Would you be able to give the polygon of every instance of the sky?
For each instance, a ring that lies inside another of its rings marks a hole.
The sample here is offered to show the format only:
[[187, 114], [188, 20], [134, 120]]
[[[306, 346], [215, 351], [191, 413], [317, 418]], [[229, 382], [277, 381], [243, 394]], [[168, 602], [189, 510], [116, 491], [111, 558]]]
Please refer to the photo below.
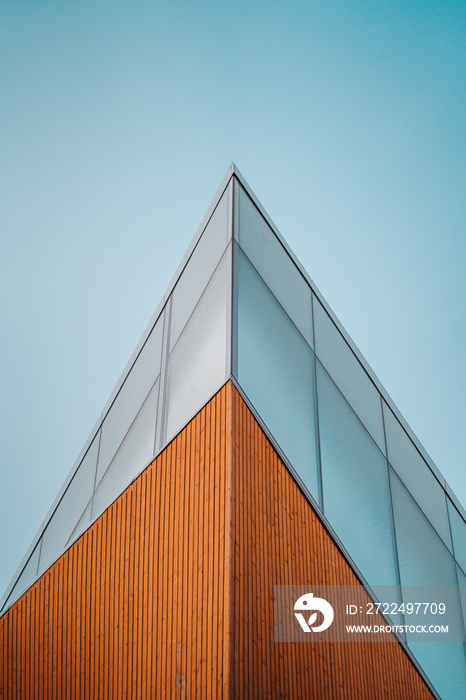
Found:
[[466, 343], [466, 10], [465, 2], [334, 0], [153, 2], [116, 0], [19, 2], [0, 2], [0, 363], [0, 594], [5, 589], [46, 514], [155, 309], [231, 162], [236, 164], [456, 494], [466, 506], [466, 462], [462, 445], [466, 423], [464, 350]]

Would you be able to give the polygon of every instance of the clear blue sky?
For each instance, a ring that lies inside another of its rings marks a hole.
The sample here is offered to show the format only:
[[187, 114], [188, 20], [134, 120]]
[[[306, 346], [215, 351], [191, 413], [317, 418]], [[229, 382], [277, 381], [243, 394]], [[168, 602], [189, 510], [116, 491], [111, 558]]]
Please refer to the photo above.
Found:
[[398, 0], [246, 2], [3, 1], [0, 6], [0, 231], [1, 341], [0, 442], [0, 590], [5, 588], [72, 465], [166, 287], [231, 161], [235, 162], [460, 499], [466, 504], [465, 409], [466, 283], [466, 3]]

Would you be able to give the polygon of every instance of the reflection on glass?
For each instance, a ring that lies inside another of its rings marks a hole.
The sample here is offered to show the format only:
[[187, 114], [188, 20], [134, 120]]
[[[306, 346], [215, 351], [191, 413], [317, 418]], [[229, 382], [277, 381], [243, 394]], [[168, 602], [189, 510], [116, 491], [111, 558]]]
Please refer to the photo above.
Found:
[[238, 364], [237, 378], [241, 386], [284, 453], [314, 498], [318, 501], [314, 390], [313, 352], [254, 269], [239, 249], [235, 249], [235, 266], [237, 277], [238, 309], [237, 348]]
[[94, 487], [99, 441], [99, 432], [92, 443], [78, 468], [61, 500], [47, 525], [42, 537], [43, 541], [40, 557], [39, 573], [45, 571], [52, 562], [61, 554], [85, 507], [91, 498]]
[[313, 347], [311, 289], [282, 245], [243, 188], [239, 185], [239, 216], [238, 241], [241, 247], [308, 343]]
[[204, 290], [226, 248], [228, 240], [229, 187], [221, 198], [189, 261], [175, 287], [173, 296], [169, 352], [172, 350]]
[[465, 632], [466, 630], [466, 574], [457, 564], [457, 570], [458, 582], [460, 593], [460, 597], [462, 612], [464, 627]]
[[227, 301], [230, 283], [231, 267], [230, 261], [231, 247], [224, 256], [168, 359], [167, 390], [164, 434], [166, 443], [181, 429], [224, 383], [227, 377], [226, 369]]
[[383, 404], [388, 456], [389, 461], [416, 501], [451, 551], [451, 541], [446, 506], [445, 492], [393, 414], [384, 402]]
[[[446, 603], [457, 626], [461, 625], [461, 617], [454, 560], [440, 538], [416, 504], [394, 471], [390, 468], [390, 478], [394, 512], [396, 537], [403, 601], [409, 602], [409, 591], [404, 587], [408, 585], [448, 586], [450, 593]], [[411, 642], [408, 633], [408, 644], [441, 697], [455, 699], [462, 696], [457, 691], [466, 688], [465, 665], [463, 645], [459, 643], [425, 642]]]
[[449, 498], [447, 498], [449, 515], [454, 548], [455, 558], [463, 569], [466, 570], [466, 523]]
[[371, 585], [396, 585], [395, 554], [386, 459], [382, 454], [324, 369], [317, 362], [317, 393], [319, 418], [324, 512], [330, 523], [367, 581]]
[[401, 583], [413, 585], [456, 585], [455, 571], [453, 559], [445, 546], [393, 470], [390, 468], [390, 476], [395, 522], [395, 528], [400, 569]]
[[385, 455], [385, 447], [380, 396], [376, 388], [319, 301], [314, 295], [314, 305], [315, 350], [318, 357], [348, 402], [359, 417], [381, 450]]
[[466, 685], [463, 644], [459, 643], [425, 642], [415, 642], [408, 645], [432, 684], [439, 694], [442, 700], [457, 700], [465, 697]]
[[140, 353], [103, 422], [97, 474], [97, 483], [99, 482], [115, 454], [160, 372], [163, 329], [163, 313], [159, 318], [148, 339]]
[[93, 520], [104, 511], [123, 491], [146, 465], [152, 460], [154, 451], [156, 412], [157, 408], [159, 379], [157, 380], [132, 425], [96, 490], [94, 498], [92, 516]]

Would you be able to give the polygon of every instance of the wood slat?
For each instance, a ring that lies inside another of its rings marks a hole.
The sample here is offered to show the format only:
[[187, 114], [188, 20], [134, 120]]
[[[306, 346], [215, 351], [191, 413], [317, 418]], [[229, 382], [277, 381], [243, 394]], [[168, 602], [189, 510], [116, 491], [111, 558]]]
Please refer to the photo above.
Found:
[[320, 698], [431, 698], [429, 691], [399, 644], [286, 644], [273, 642], [273, 586], [305, 582], [358, 585], [357, 579], [230, 381], [80, 538], [50, 568], [0, 619], [0, 699], [55, 700], [181, 698]]
[[92, 698], [196, 698], [206, 692], [214, 698], [223, 684], [223, 641], [226, 636], [226, 601], [221, 593], [224, 588], [227, 547], [224, 542], [228, 529], [219, 522], [225, 511], [229, 457], [228, 440], [220, 433], [226, 433], [229, 387], [224, 387], [143, 473], [0, 619], [0, 634], [2, 657], [0, 668], [0, 698], [65, 700]]
[[[364, 698], [368, 700], [383, 698], [432, 698], [432, 694], [398, 642], [344, 643], [274, 643], [273, 608], [274, 585], [360, 585], [358, 579], [280, 459], [237, 391], [232, 391], [233, 404], [232, 413], [234, 439], [232, 496], [234, 532], [233, 592], [231, 618], [234, 622], [234, 653], [231, 657], [228, 698], [272, 698], [287, 697], [295, 699], [314, 698], [323, 699]], [[363, 600], [369, 600], [361, 585]]]

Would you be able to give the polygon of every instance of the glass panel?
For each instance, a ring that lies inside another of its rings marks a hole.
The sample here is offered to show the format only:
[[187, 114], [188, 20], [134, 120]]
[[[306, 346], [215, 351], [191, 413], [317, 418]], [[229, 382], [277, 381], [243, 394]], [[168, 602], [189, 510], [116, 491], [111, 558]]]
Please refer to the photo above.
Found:
[[78, 468], [61, 500], [47, 525], [42, 537], [43, 541], [40, 558], [39, 572], [45, 571], [54, 560], [61, 554], [85, 507], [91, 498], [94, 488], [99, 441], [99, 434], [98, 432], [92, 443]]
[[243, 188], [239, 185], [239, 213], [238, 242], [254, 266], [312, 348], [313, 346], [311, 289], [282, 245]]
[[390, 476], [395, 521], [395, 525], [401, 580], [401, 584], [420, 585], [456, 585], [453, 559], [436, 533], [391, 467]]
[[155, 430], [155, 420], [157, 405], [159, 380], [157, 380], [115, 456], [95, 492], [92, 516], [93, 520], [104, 511], [124, 490], [139, 473], [152, 460], [154, 452]]
[[446, 506], [445, 492], [393, 414], [384, 402], [384, 415], [387, 444], [388, 460], [404, 483], [450, 550], [451, 552], [451, 541]]
[[202, 407], [223, 384], [227, 378], [226, 369], [227, 302], [231, 271], [231, 246], [217, 269], [171, 354], [168, 361], [165, 433], [165, 441], [170, 440]]
[[[408, 585], [451, 586], [451, 595], [446, 603], [458, 625], [461, 619], [454, 560], [437, 534], [391, 467], [390, 476], [395, 523], [395, 528], [403, 598], [404, 602], [416, 602], [409, 600], [409, 593], [404, 586]], [[408, 643], [416, 657], [442, 698], [459, 698], [458, 689], [465, 687], [465, 674], [463, 645], [458, 643], [427, 642], [410, 642], [408, 633]], [[432, 623], [428, 618], [427, 623]]]
[[153, 384], [160, 372], [161, 354], [163, 330], [163, 313], [159, 318], [148, 339], [141, 351], [119, 392], [102, 425], [102, 433], [98, 464], [97, 483], [99, 482], [125, 436]]
[[330, 523], [367, 581], [370, 585], [397, 585], [391, 509], [386, 459], [356, 416], [322, 366], [317, 362], [317, 393], [319, 420], [324, 512]]
[[37, 571], [41, 541], [40, 538], [30, 557], [12, 590], [2, 609], [10, 605], [14, 602], [30, 587], [37, 577]]
[[462, 610], [463, 624], [463, 629], [466, 630], [466, 575], [457, 564], [458, 583], [460, 588], [460, 598]]
[[314, 363], [312, 351], [242, 252], [235, 248], [235, 273], [237, 277], [238, 307], [238, 366], [237, 379], [280, 447], [314, 498], [318, 500], [315, 418], [314, 399]]
[[200, 298], [206, 286], [226, 248], [228, 241], [229, 187], [219, 202], [173, 292], [172, 312], [170, 334], [170, 353]]
[[465, 697], [466, 679], [463, 644], [451, 642], [444, 643], [440, 642], [416, 642], [408, 645], [442, 700], [457, 700]]
[[68, 539], [66, 546], [67, 547], [83, 533], [91, 523], [91, 518], [92, 498], [87, 505], [76, 526], [71, 534]]
[[350, 405], [357, 414], [381, 450], [385, 455], [385, 449], [380, 394], [329, 316], [315, 296], [314, 297], [314, 321], [316, 354]]
[[466, 570], [466, 523], [449, 498], [447, 498], [450, 523], [454, 549], [455, 558], [463, 569]]

